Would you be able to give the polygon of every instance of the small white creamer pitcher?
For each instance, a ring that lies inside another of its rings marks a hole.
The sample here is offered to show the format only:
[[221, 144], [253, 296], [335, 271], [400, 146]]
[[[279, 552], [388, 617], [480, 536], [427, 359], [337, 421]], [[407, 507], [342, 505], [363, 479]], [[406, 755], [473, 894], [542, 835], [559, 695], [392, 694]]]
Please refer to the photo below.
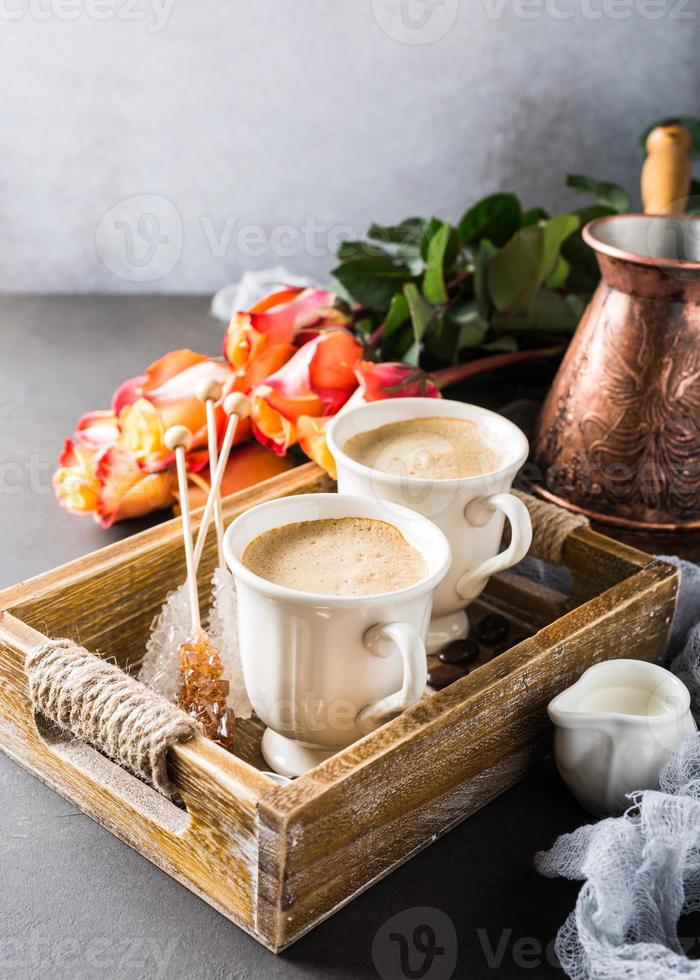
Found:
[[596, 664], [586, 670], [577, 682], [554, 698], [548, 706], [549, 717], [555, 726], [555, 758], [560, 774], [581, 805], [596, 815], [620, 814], [631, 805], [626, 795], [634, 791], [657, 788], [660, 771], [683, 740], [697, 730], [690, 708], [690, 695], [686, 686], [669, 671], [655, 664], [631, 659], [619, 659]]

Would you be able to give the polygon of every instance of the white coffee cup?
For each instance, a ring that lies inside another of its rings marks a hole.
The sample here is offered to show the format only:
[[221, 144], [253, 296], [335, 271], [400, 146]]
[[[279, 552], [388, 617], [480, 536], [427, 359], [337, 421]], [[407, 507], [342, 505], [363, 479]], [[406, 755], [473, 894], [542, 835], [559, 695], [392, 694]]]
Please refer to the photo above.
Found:
[[[468, 621], [463, 608], [479, 595], [492, 575], [510, 568], [526, 555], [532, 541], [532, 530], [528, 511], [521, 501], [510, 492], [514, 478], [528, 456], [528, 442], [521, 430], [504, 417], [480, 407], [456, 401], [428, 398], [394, 398], [368, 403], [341, 413], [332, 420], [327, 430], [327, 443], [336, 463], [339, 493], [370, 497], [405, 506], [436, 523], [450, 542], [453, 556], [451, 566], [436, 592], [428, 648], [431, 653], [450, 640], [467, 635]], [[434, 479], [385, 473], [357, 461], [344, 452], [345, 443], [352, 437], [390, 423], [433, 417], [446, 417], [476, 422], [482, 431], [485, 444], [500, 453], [500, 464], [496, 470], [484, 474], [448, 479]], [[504, 521], [507, 517], [511, 526], [510, 546], [499, 553]]]
[[[238, 625], [243, 672], [249, 698], [259, 717], [268, 726], [262, 741], [262, 752], [270, 768], [284, 776], [298, 776], [416, 702], [425, 691], [427, 668], [425, 644], [434, 592], [450, 565], [450, 547], [443, 533], [427, 519], [419, 519], [407, 508], [370, 499], [332, 494], [307, 494], [278, 499], [251, 508], [236, 519], [225, 532], [224, 553], [236, 582], [238, 598]], [[403, 589], [374, 595], [352, 596], [322, 595], [299, 591], [264, 580], [243, 565], [242, 558], [248, 543], [267, 530], [299, 522], [350, 517], [370, 518], [391, 523], [423, 557], [428, 567], [427, 577]]]

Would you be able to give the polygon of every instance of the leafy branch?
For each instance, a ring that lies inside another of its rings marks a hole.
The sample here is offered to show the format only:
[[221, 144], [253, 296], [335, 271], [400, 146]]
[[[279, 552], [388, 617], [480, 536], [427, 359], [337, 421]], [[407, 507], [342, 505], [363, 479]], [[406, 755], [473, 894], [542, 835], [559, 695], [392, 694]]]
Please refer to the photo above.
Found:
[[[344, 241], [338, 252], [339, 263], [333, 271], [340, 292], [352, 307], [357, 331], [364, 337], [368, 356], [388, 360], [398, 360], [433, 371], [481, 359], [484, 365], [477, 370], [522, 361], [521, 352], [542, 350], [549, 357], [564, 349], [599, 279], [596, 256], [583, 242], [580, 229], [593, 218], [630, 211], [630, 198], [617, 184], [574, 173], [566, 178], [567, 187], [591, 195], [593, 203], [552, 216], [540, 207], [524, 209], [515, 193], [495, 193], [473, 204], [455, 224], [437, 217], [410, 217], [395, 225], [371, 224], [365, 240]], [[690, 130], [700, 151], [700, 120], [680, 119]], [[465, 368], [448, 376], [464, 377], [477, 371]], [[502, 355], [494, 365], [494, 354]]]

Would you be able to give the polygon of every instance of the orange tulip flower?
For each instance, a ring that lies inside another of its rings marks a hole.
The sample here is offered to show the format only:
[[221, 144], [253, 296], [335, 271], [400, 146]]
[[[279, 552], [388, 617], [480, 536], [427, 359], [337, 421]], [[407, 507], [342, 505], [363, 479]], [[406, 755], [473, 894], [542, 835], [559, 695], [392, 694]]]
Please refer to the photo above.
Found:
[[331, 326], [346, 326], [350, 318], [334, 306], [336, 299], [334, 294], [323, 289], [287, 287], [264, 298], [247, 311], [237, 312], [232, 319], [224, 338], [224, 354], [238, 377], [247, 379], [237, 390], [245, 391], [266, 376], [258, 370], [252, 378], [249, 373], [264, 356], [277, 362], [273, 370], [277, 369], [294, 354], [296, 347], [313, 336], [316, 331]]
[[318, 417], [334, 415], [348, 401], [358, 384], [354, 369], [361, 356], [362, 348], [358, 340], [345, 329], [327, 329], [300, 348], [282, 368], [251, 390], [251, 413], [254, 434], [261, 443], [282, 456], [297, 440], [296, 423], [301, 416]]

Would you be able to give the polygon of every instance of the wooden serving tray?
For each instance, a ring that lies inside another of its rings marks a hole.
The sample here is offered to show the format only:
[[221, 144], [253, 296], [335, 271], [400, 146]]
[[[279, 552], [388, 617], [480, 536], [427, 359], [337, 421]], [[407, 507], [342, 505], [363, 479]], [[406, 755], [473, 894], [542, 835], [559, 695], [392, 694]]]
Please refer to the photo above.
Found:
[[[524, 776], [550, 749], [551, 731], [546, 714], [546, 703], [593, 663], [621, 655], [659, 661], [665, 655], [680, 576], [675, 568], [587, 529], [576, 530], [565, 542], [564, 559], [574, 582], [569, 597], [507, 572], [493, 579], [471, 612], [473, 619], [497, 610], [510, 620], [513, 636], [526, 637], [502, 654], [483, 648], [477, 669], [438, 694], [427, 694], [415, 707], [283, 788], [263, 774], [259, 746], [262, 728], [256, 720], [242, 723], [237, 756], [200, 737], [171, 749], [169, 771], [187, 810], [166, 799], [85, 743], [65, 739], [32, 712], [23, 662], [27, 651], [46, 636], [66, 636], [132, 670], [138, 667], [150, 626], [168, 590], [184, 578], [180, 521], [170, 521], [0, 593], [0, 746], [8, 755], [277, 953], [383, 876]], [[257, 502], [293, 493], [327, 490], [334, 486], [318, 467], [309, 463], [225, 500], [226, 521]], [[203, 555], [200, 582], [203, 599], [216, 554], [212, 536]]]

